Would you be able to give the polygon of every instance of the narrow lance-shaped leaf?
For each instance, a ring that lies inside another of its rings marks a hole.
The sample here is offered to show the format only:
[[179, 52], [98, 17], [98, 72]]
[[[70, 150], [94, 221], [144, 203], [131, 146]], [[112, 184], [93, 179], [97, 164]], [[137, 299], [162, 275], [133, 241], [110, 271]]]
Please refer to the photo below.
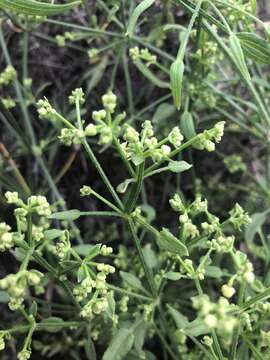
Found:
[[180, 121], [180, 125], [181, 131], [186, 139], [188, 140], [196, 136], [196, 133], [193, 118], [191, 113], [187, 111], [185, 111], [181, 117]]
[[159, 236], [157, 239], [158, 244], [161, 249], [180, 255], [188, 255], [188, 251], [185, 245], [170, 232], [167, 228], [163, 228], [161, 232], [160, 230]]
[[70, 221], [73, 221], [79, 218], [81, 214], [81, 212], [80, 211], [76, 209], [72, 209], [72, 210], [63, 211], [54, 213], [48, 217], [51, 219], [62, 220]]
[[129, 23], [127, 29], [126, 35], [130, 37], [133, 35], [137, 21], [141, 14], [154, 4], [155, 0], [144, 0], [136, 7], [130, 18]]
[[265, 64], [270, 64], [270, 45], [268, 41], [262, 38], [256, 34], [254, 33], [245, 32], [241, 32], [236, 34], [238, 38], [240, 41], [244, 54], [251, 59], [256, 62], [262, 63]]
[[230, 49], [232, 53], [233, 58], [238, 69], [241, 73], [244, 78], [249, 81], [251, 80], [249, 72], [246, 63], [243, 51], [241, 45], [240, 41], [236, 35], [232, 33], [231, 33], [229, 37], [229, 43]]
[[81, 2], [80, 0], [71, 2], [66, 4], [50, 4], [38, 1], [32, 0], [0, 0], [0, 8], [6, 10], [10, 10], [22, 14], [37, 16], [50, 16], [59, 14], [72, 9], [76, 5], [80, 4]]
[[182, 85], [184, 70], [184, 64], [182, 60], [180, 59], [176, 59], [172, 64], [170, 70], [170, 77], [171, 89], [174, 102], [176, 108], [179, 110], [181, 106], [182, 90]]
[[178, 173], [180, 173], [190, 169], [193, 166], [185, 161], [173, 161], [169, 163], [168, 168], [171, 172]]
[[169, 83], [159, 79], [143, 62], [139, 60], [136, 60], [134, 63], [138, 70], [149, 80], [156, 86], [160, 88], [168, 88], [170, 87]]
[[134, 341], [134, 336], [133, 332], [129, 329], [122, 328], [116, 333], [107, 349], [104, 354], [102, 360], [120, 360], [124, 359], [127, 354], [131, 349], [133, 345]]
[[120, 193], [125, 193], [129, 185], [130, 184], [136, 182], [136, 180], [132, 178], [128, 178], [130, 179], [127, 179], [123, 182], [118, 185], [117, 187], [117, 191]]
[[130, 273], [122, 271], [120, 271], [120, 275], [121, 277], [127, 285], [131, 287], [136, 289], [145, 290], [142, 285], [141, 281], [134, 275]]

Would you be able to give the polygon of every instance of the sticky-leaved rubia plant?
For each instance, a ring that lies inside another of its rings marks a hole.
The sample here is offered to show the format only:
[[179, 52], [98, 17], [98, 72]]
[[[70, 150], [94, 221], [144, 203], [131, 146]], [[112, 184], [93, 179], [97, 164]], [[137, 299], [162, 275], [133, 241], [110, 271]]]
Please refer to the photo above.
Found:
[[[23, 360], [41, 358], [104, 360], [195, 360], [199, 359], [222, 360], [270, 359], [270, 252], [267, 222], [270, 208], [269, 79], [270, 50], [268, 25], [256, 16], [257, 0], [216, 0], [70, 1], [0, 0], [0, 44], [2, 52], [0, 78], [0, 119], [1, 123], [0, 170], [0, 200], [7, 210], [0, 222], [0, 255], [5, 261], [0, 266], [0, 338], [0, 358]], [[44, 70], [39, 78], [30, 76], [36, 62], [28, 54], [41, 48], [40, 40], [45, 42]], [[88, 180], [78, 186], [68, 179], [72, 168], [77, 178]], [[15, 35], [22, 61], [8, 41]], [[53, 68], [57, 68], [57, 78], [43, 81]], [[57, 55], [46, 61], [50, 45]], [[55, 161], [59, 156], [60, 170], [55, 177]], [[58, 20], [47, 18], [59, 14], [68, 18]], [[76, 169], [76, 156], [84, 166]], [[73, 8], [75, 16], [63, 15]], [[67, 179], [67, 185], [58, 185], [62, 179]], [[88, 222], [95, 225], [84, 231]]]
[[[192, 147], [201, 150], [214, 151], [216, 143], [221, 142], [225, 124], [221, 122], [186, 141], [178, 127], [174, 127], [164, 138], [158, 139], [150, 120], [143, 121], [140, 130], [124, 122], [126, 114], [117, 110], [117, 96], [111, 91], [102, 96], [101, 109], [93, 110], [91, 123], [82, 119], [81, 110], [85, 102], [83, 89], [75, 89], [69, 98], [70, 104], [74, 106], [76, 117], [68, 120], [54, 108], [47, 99], [39, 100], [37, 104], [40, 119], [50, 121], [60, 129], [59, 141], [68, 146], [81, 144], [89, 159], [89, 166], [94, 167], [99, 174], [109, 195], [105, 197], [87, 183], [80, 190], [81, 197], [91, 196], [103, 203], [107, 210], [96, 212], [80, 212], [80, 210], [56, 211], [57, 205], [50, 205], [44, 196], [30, 196], [25, 203], [15, 191], [5, 193], [8, 204], [14, 207], [15, 230], [5, 223], [1, 223], [1, 252], [15, 248], [21, 263], [16, 274], [8, 275], [0, 281], [0, 287], [7, 292], [9, 309], [20, 313], [25, 319], [22, 323], [1, 331], [1, 348], [20, 332], [26, 333], [22, 347], [18, 355], [18, 359], [27, 359], [31, 357], [32, 341], [35, 332], [68, 331], [72, 338], [78, 338], [90, 357], [95, 357], [94, 342], [99, 339], [108, 345], [102, 359], [121, 359], [127, 356], [151, 358], [151, 354], [147, 349], [147, 343], [156, 336], [171, 358], [177, 359], [181, 356], [189, 356], [189, 341], [193, 342], [192, 356], [219, 359], [235, 354], [239, 343], [250, 343], [249, 335], [252, 330], [253, 318], [262, 321], [269, 307], [258, 304], [258, 300], [268, 296], [269, 290], [262, 291], [263, 285], [255, 277], [252, 264], [245, 253], [235, 248], [235, 237], [250, 222], [250, 218], [238, 203], [229, 213], [227, 220], [223, 222], [209, 210], [207, 200], [198, 192], [192, 202], [186, 203], [177, 192], [169, 201], [172, 210], [179, 218], [179, 230], [175, 235], [166, 224], [159, 228], [153, 225], [146, 211], [140, 207], [140, 196], [145, 179], [167, 171], [178, 173], [188, 170], [192, 165], [175, 159], [185, 148]], [[118, 217], [128, 229], [138, 260], [136, 267], [132, 268], [128, 253], [123, 248], [112, 258], [113, 249], [105, 244], [93, 244], [82, 248], [72, 245], [71, 240], [74, 235], [67, 229], [55, 228], [56, 221], [75, 220], [81, 216]], [[89, 140], [97, 135], [100, 146], [110, 147], [125, 167], [128, 177], [115, 189], [92, 149]], [[65, 299], [65, 317], [53, 316], [44, 319], [39, 312], [39, 297], [51, 281], [55, 282], [57, 293]], [[217, 289], [214, 299], [209, 290], [209, 281], [214, 278]], [[224, 268], [215, 266], [215, 257], [223, 257]], [[192, 295], [189, 300], [180, 298], [183, 291], [191, 291]], [[103, 338], [104, 326], [109, 327], [109, 337]], [[249, 299], [245, 298], [247, 293], [255, 294]], [[115, 276], [119, 285], [113, 285]], [[141, 240], [147, 237], [147, 242]]]

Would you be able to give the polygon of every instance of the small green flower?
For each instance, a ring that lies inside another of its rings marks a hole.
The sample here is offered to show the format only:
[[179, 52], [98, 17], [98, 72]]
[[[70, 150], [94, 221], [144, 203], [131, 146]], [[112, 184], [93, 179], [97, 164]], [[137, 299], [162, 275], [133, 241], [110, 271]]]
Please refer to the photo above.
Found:
[[8, 65], [5, 69], [0, 75], [0, 85], [7, 85], [14, 81], [16, 79], [17, 75], [17, 73], [14, 67], [10, 65]]

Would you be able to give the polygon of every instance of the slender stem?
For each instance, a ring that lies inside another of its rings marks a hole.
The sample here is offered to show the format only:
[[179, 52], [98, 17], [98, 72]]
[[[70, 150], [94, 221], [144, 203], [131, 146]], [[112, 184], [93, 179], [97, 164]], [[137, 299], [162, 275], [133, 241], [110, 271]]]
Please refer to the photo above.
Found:
[[171, 349], [169, 345], [163, 335], [161, 331], [155, 326], [153, 327], [155, 327], [155, 331], [159, 337], [164, 347], [168, 352], [170, 354], [171, 358], [175, 360], [179, 360], [179, 357], [175, 355], [173, 351]]
[[141, 191], [144, 175], [144, 162], [138, 166], [137, 170], [137, 181], [133, 186], [130, 194], [126, 204], [126, 212], [129, 214], [133, 211], [139, 197]]
[[130, 175], [131, 176], [135, 178], [136, 176], [135, 172], [130, 163], [126, 157], [119, 143], [118, 139], [114, 136], [113, 137], [113, 143], [127, 169]]
[[100, 175], [104, 183], [119, 207], [119, 208], [123, 210], [123, 205], [115, 190], [114, 189], [106, 175], [97, 159], [94, 154], [87, 141], [84, 138], [83, 143], [82, 143], [90, 159]]
[[218, 355], [219, 360], [223, 360], [224, 357], [223, 356], [219, 342], [219, 340], [218, 339], [215, 331], [212, 331], [212, 336], [214, 344], [215, 349]]
[[128, 217], [128, 223], [132, 236], [133, 240], [139, 256], [141, 264], [142, 264], [145, 274], [151, 290], [152, 295], [155, 297], [157, 296], [157, 290], [155, 282], [152, 271], [148, 266], [145, 260], [144, 256], [139, 239], [136, 232], [135, 226], [132, 219]]
[[128, 295], [135, 298], [141, 299], [141, 300], [153, 302], [153, 298], [149, 297], [139, 294], [135, 293], [125, 289], [123, 289], [119, 287], [112, 285], [108, 285], [108, 286], [110, 289], [120, 293]]
[[124, 39], [124, 35], [122, 34], [117, 33], [109, 31], [106, 31], [94, 28], [87, 27], [70, 23], [68, 23], [61, 21], [49, 19], [46, 19], [45, 22], [56, 25], [64, 27], [72, 28], [78, 30], [83, 31], [96, 35], [104, 35], [113, 37], [122, 38]]

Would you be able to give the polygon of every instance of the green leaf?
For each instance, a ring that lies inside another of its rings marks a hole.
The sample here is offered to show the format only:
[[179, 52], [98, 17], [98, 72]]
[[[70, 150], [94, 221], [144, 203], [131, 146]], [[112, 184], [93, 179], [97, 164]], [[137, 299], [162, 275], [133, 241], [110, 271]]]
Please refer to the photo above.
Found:
[[87, 268], [85, 264], [82, 264], [79, 268], [77, 272], [77, 280], [79, 283], [83, 281], [88, 275], [87, 270]]
[[89, 360], [96, 360], [97, 358], [96, 353], [95, 346], [91, 337], [91, 335], [90, 331], [87, 331], [87, 341], [86, 341], [84, 346], [86, 355]]
[[236, 34], [239, 39], [245, 55], [254, 61], [260, 63], [266, 64], [270, 64], [270, 45], [268, 41], [262, 38], [258, 35], [254, 33], [245, 32], [241, 32]]
[[62, 330], [62, 325], [63, 327], [65, 323], [64, 323], [63, 319], [62, 319], [58, 317], [50, 317], [41, 321], [40, 324], [42, 324], [44, 330], [50, 333], [54, 333]]
[[63, 211], [54, 213], [48, 217], [51, 219], [62, 220], [70, 221], [73, 221], [79, 218], [81, 214], [81, 212], [80, 211], [76, 209], [72, 209], [72, 210]]
[[168, 305], [168, 307], [169, 311], [175, 322], [178, 329], [182, 329], [185, 334], [191, 336], [197, 337], [198, 336], [206, 334], [210, 332], [209, 328], [207, 327], [202, 319], [198, 318], [190, 322], [188, 321], [189, 320], [178, 311], [172, 307]]
[[157, 257], [155, 253], [152, 249], [151, 244], [146, 244], [143, 249], [142, 249], [145, 260], [146, 263], [148, 267], [152, 269], [156, 267], [158, 264]]
[[49, 229], [51, 230], [46, 230], [44, 233], [45, 238], [48, 240], [52, 240], [59, 237], [63, 235], [63, 230], [55, 229]]
[[188, 170], [193, 166], [185, 161], [173, 161], [168, 164], [168, 169], [173, 172], [176, 173], [180, 173]]
[[142, 152], [137, 152], [131, 155], [131, 159], [135, 166], [137, 166], [143, 163], [144, 161], [144, 157]]
[[170, 68], [170, 79], [171, 89], [175, 107], [179, 110], [181, 106], [182, 92], [182, 85], [184, 70], [184, 64], [182, 60], [177, 58], [172, 64]]
[[209, 265], [205, 267], [205, 275], [208, 277], [217, 278], [221, 278], [224, 274], [222, 270], [219, 267], [215, 266], [211, 266]]
[[185, 245], [170, 232], [167, 228], [163, 228], [162, 231], [161, 230], [157, 239], [159, 247], [164, 250], [180, 255], [188, 255], [188, 251]]
[[36, 301], [33, 301], [33, 302], [30, 307], [29, 312], [29, 313], [35, 317], [36, 317], [38, 308], [37, 305]]
[[170, 88], [170, 87], [169, 83], [159, 79], [143, 62], [139, 60], [135, 60], [134, 64], [141, 73], [151, 82], [156, 86], [160, 88], [164, 88], [166, 89]]
[[113, 319], [115, 314], [115, 308], [116, 306], [112, 290], [111, 292], [108, 292], [107, 297], [108, 304], [108, 308], [107, 308], [106, 312], [111, 319]]
[[142, 290], [146, 291], [145, 290], [142, 285], [141, 281], [134, 275], [133, 274], [122, 271], [120, 271], [120, 275], [121, 277], [127, 285], [133, 288]]
[[257, 232], [260, 230], [261, 226], [265, 223], [267, 214], [268, 214], [269, 210], [266, 211], [262, 213], [256, 213], [252, 215], [252, 220], [248, 225], [246, 228], [245, 233], [245, 239], [247, 243], [247, 245], [251, 245]]
[[233, 59], [238, 69], [241, 73], [244, 78], [249, 81], [251, 80], [249, 72], [246, 63], [244, 54], [241, 45], [239, 38], [233, 33], [231, 33], [229, 37], [229, 44]]
[[199, 336], [206, 334], [210, 332], [209, 328], [208, 328], [202, 319], [198, 318], [188, 323], [184, 330], [185, 334], [188, 335], [196, 337]]
[[130, 184], [135, 182], [137, 181], [133, 178], [128, 178], [130, 179], [126, 179], [124, 182], [120, 183], [117, 187], [117, 191], [120, 193], [125, 193], [129, 185]]
[[154, 4], [155, 0], [144, 0], [136, 7], [131, 16], [128, 24], [127, 29], [126, 35], [129, 37], [130, 37], [133, 35], [137, 21], [141, 14], [145, 11], [152, 5]]
[[99, 254], [100, 250], [101, 244], [97, 244], [93, 245], [89, 244], [80, 244], [82, 245], [73, 246], [73, 250], [74, 250], [81, 256], [87, 256], [87, 259], [93, 258]]
[[181, 131], [186, 139], [188, 140], [196, 136], [196, 133], [193, 118], [191, 113], [186, 111], [185, 111], [181, 117], [180, 121], [180, 125]]
[[164, 122], [168, 120], [175, 112], [175, 108], [172, 104], [166, 103], [161, 103], [157, 108], [153, 116], [153, 123], [155, 123], [158, 125], [160, 125], [164, 120]]
[[169, 305], [168, 304], [168, 309], [175, 322], [178, 329], [183, 329], [187, 326], [189, 322], [187, 318], [178, 311]]
[[50, 16], [59, 14], [72, 9], [75, 6], [81, 3], [81, 1], [74, 1], [70, 3], [64, 4], [50, 4], [38, 1], [30, 0], [0, 0], [0, 8], [6, 10], [10, 10], [22, 14], [37, 16]]
[[123, 328], [118, 330], [118, 331], [114, 336], [109, 346], [105, 352], [103, 356], [102, 360], [120, 360], [124, 359], [127, 354], [131, 349], [133, 345], [134, 341], [134, 335], [131, 330]]
[[182, 276], [181, 273], [177, 272], [170, 271], [172, 272], [168, 272], [163, 275], [163, 277], [170, 280], [175, 281], [179, 280]]
[[140, 322], [138, 326], [137, 325], [134, 331], [134, 347], [139, 355], [139, 359], [140, 358], [144, 359], [143, 345], [144, 345], [147, 328], [147, 325], [144, 321]]

